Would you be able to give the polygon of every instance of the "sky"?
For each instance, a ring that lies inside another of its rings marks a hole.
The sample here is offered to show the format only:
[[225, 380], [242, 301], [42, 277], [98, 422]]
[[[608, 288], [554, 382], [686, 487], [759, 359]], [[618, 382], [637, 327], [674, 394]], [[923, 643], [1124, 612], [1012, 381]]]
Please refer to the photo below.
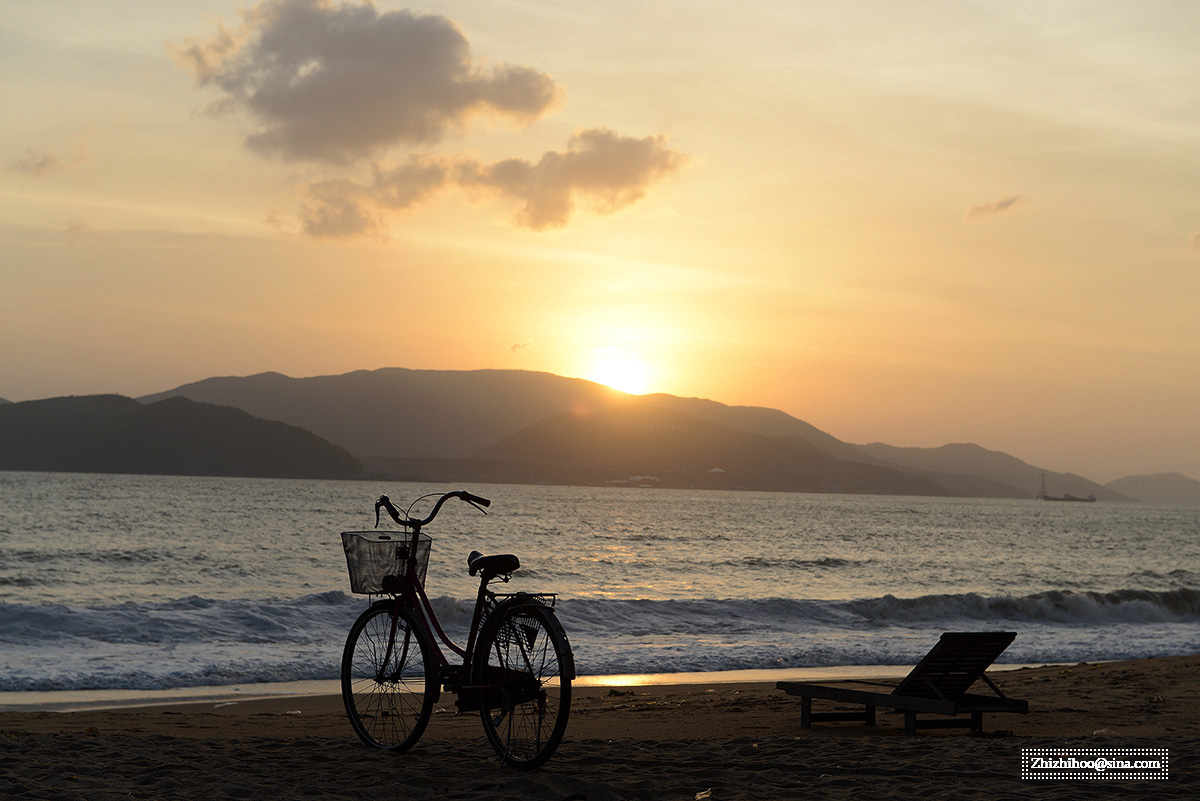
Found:
[[848, 442], [930, 447], [965, 441], [1098, 481], [1173, 470], [1200, 479], [1200, 4], [1114, 0], [674, 2], [386, 2], [170, 0], [5, 0], [0, 34], [0, 396], [11, 401], [94, 393], [149, 394], [208, 377], [275, 371], [298, 377], [380, 368], [537, 370], [607, 382], [632, 392], [661, 392], [780, 409]]

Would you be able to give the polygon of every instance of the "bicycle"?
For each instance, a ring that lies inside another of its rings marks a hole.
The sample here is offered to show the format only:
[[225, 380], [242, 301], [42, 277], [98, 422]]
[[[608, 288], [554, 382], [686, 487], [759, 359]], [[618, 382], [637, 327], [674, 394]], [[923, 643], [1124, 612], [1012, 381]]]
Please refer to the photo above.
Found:
[[[454, 643], [441, 627], [423, 586], [432, 542], [423, 531], [449, 499], [460, 499], [485, 513], [491, 501], [463, 490], [442, 494], [427, 517], [418, 520], [409, 515], [420, 497], [401, 513], [384, 494], [374, 503], [378, 530], [381, 507], [404, 531], [399, 536], [379, 531], [353, 531], [341, 533], [353, 593], [387, 597], [372, 601], [350, 628], [341, 663], [341, 692], [352, 729], [366, 745], [398, 753], [406, 752], [422, 737], [442, 690], [456, 694], [459, 712], [480, 711], [486, 737], [504, 763], [523, 770], [538, 767], [551, 757], [563, 738], [569, 715], [575, 661], [566, 634], [554, 611], [556, 593], [495, 593], [488, 586], [494, 579], [507, 583], [521, 563], [515, 554], [484, 555], [473, 550], [468, 557], [468, 575], [481, 577], [465, 648]], [[462, 662], [451, 662], [439, 642]]]

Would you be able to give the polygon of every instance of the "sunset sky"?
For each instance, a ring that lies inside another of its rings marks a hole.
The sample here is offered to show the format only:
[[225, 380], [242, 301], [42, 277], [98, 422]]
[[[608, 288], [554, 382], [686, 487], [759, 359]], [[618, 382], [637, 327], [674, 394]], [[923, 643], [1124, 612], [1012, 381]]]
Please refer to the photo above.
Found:
[[1188, 1], [762, 2], [376, 2], [169, 0], [6, 0], [0, 19], [0, 397], [15, 401], [71, 394], [150, 394], [206, 377], [276, 371], [298, 377], [392, 366], [437, 369], [521, 368], [612, 382], [623, 388], [779, 408], [847, 442], [924, 446], [967, 441], [1102, 482], [1129, 474], [1178, 471], [1200, 479], [1200, 3]]

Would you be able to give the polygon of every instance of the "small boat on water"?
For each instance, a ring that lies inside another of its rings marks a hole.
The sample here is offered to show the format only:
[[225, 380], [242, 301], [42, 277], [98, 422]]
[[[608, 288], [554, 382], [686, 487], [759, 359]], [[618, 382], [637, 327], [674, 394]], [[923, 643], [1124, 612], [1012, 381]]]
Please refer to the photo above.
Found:
[[1047, 493], [1045, 485], [1045, 477], [1043, 474], [1042, 479], [1041, 489], [1036, 497], [1038, 500], [1049, 501], [1076, 502], [1095, 502], [1096, 498], [1092, 494], [1084, 498], [1074, 496], [1068, 493], [1061, 496], [1053, 496]]

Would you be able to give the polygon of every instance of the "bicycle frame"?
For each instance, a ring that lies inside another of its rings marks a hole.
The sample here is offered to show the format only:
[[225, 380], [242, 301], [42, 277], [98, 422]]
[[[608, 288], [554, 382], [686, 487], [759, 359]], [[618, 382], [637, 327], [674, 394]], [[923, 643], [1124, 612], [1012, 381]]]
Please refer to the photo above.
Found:
[[[487, 686], [466, 686], [462, 684], [470, 667], [484, 613], [488, 608], [493, 594], [488, 591], [489, 578], [485, 576], [481, 578], [465, 648], [455, 643], [443, 629], [432, 607], [416, 567], [417, 546], [423, 521], [413, 521], [407, 524], [411, 531], [412, 539], [409, 546], [405, 578], [400, 591], [392, 599], [375, 602], [392, 607], [390, 633], [383, 664], [388, 664], [394, 650], [399, 617], [397, 610], [403, 607], [413, 610], [418, 623], [431, 644], [439, 664], [441, 680], [452, 692], [487, 690]], [[461, 668], [451, 663], [438, 642], [462, 659]], [[461, 670], [453, 683], [445, 680], [453, 678], [456, 670]]]

